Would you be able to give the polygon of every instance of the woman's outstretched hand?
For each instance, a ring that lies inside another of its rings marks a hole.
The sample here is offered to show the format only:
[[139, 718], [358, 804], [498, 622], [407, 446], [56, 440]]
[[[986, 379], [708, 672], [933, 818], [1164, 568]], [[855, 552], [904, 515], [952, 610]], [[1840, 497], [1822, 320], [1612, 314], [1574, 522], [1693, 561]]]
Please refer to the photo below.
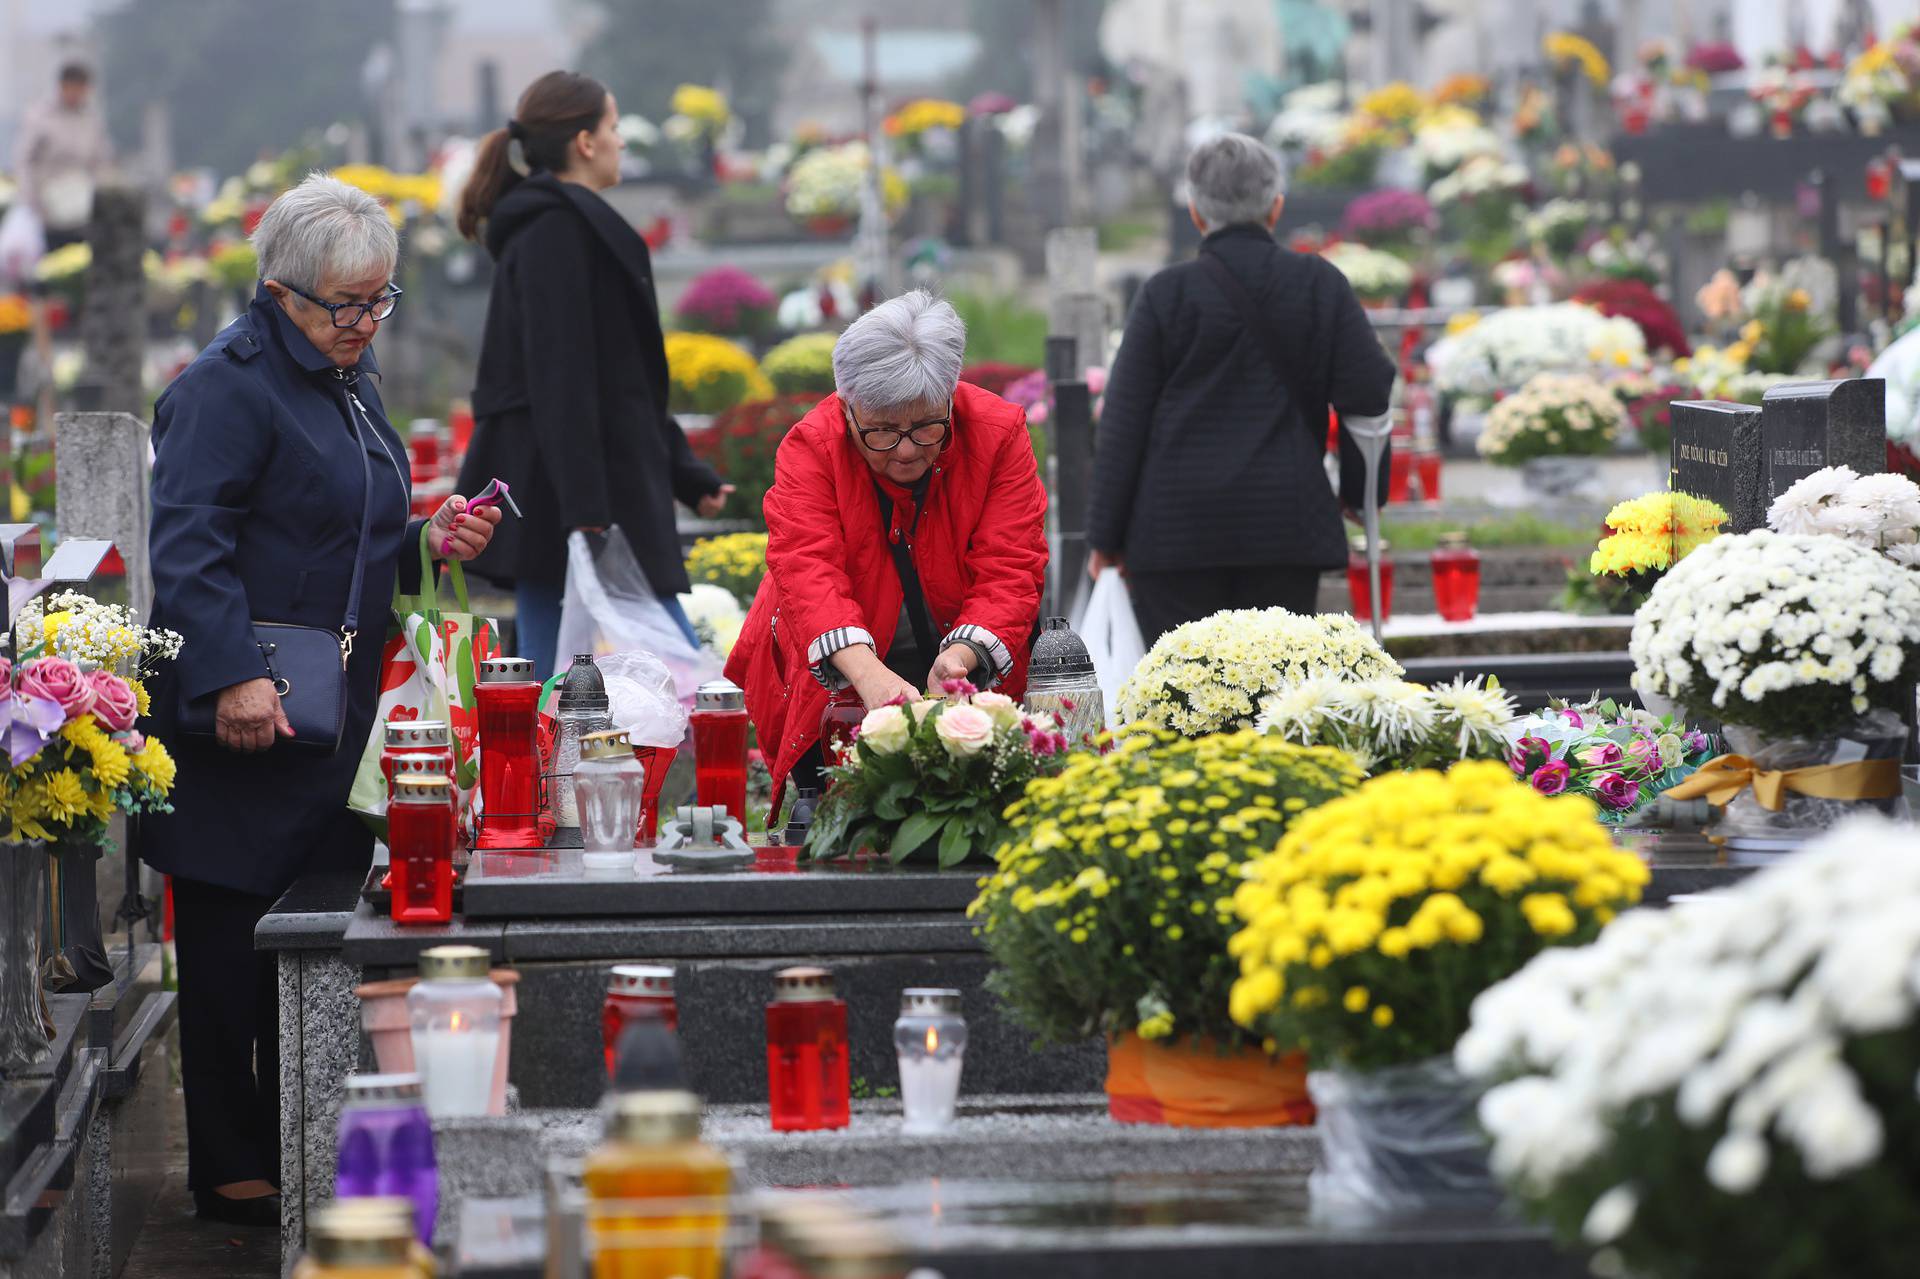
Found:
[[436, 558], [469, 561], [478, 556], [489, 544], [495, 528], [503, 517], [499, 505], [486, 505], [474, 511], [467, 511], [464, 496], [454, 495], [445, 501], [433, 517], [427, 542]]

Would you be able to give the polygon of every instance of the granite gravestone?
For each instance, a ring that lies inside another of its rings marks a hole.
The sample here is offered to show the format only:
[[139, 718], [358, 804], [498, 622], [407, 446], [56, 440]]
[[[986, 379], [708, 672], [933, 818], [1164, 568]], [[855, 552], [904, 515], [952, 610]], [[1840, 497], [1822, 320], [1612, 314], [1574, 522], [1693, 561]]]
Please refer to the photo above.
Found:
[[1883, 379], [1849, 379], [1785, 384], [1767, 390], [1762, 407], [1763, 472], [1765, 500], [1769, 505], [1795, 483], [1822, 468], [1845, 465], [1862, 475], [1886, 470], [1885, 384]]
[[1764, 488], [1761, 410], [1753, 406], [1723, 401], [1679, 401], [1671, 405], [1671, 491], [1713, 501], [1729, 514], [1725, 532], [1746, 532], [1764, 526], [1767, 501]]

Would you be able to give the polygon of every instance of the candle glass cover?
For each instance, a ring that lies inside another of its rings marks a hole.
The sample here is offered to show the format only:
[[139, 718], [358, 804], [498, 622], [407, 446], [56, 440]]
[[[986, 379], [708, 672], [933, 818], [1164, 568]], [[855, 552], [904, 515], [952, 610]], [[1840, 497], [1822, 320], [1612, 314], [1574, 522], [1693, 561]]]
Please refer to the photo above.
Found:
[[580, 760], [582, 738], [612, 729], [610, 705], [603, 678], [590, 654], [577, 654], [559, 687], [556, 699], [557, 734], [548, 791], [555, 825], [551, 843], [554, 847], [581, 847], [581, 838], [574, 773]]
[[1455, 622], [1471, 621], [1476, 614], [1480, 587], [1480, 556], [1469, 547], [1466, 533], [1449, 533], [1442, 536], [1439, 548], [1431, 553], [1430, 563], [1437, 610], [1443, 619]]
[[[1371, 621], [1371, 603], [1368, 562], [1363, 540], [1356, 539], [1349, 557], [1347, 569], [1351, 614], [1358, 621]], [[1391, 617], [1394, 573], [1393, 562], [1387, 557], [1388, 543], [1381, 541], [1380, 583], [1383, 623]]]
[[1088, 744], [1107, 728], [1104, 700], [1096, 671], [1085, 644], [1063, 617], [1048, 618], [1033, 646], [1024, 704], [1029, 712], [1049, 714], [1060, 727], [1060, 731], [1074, 747]]
[[503, 993], [490, 977], [487, 951], [468, 946], [446, 946], [425, 950], [420, 959], [421, 980], [407, 995], [415, 1062], [429, 1114], [436, 1119], [489, 1113], [496, 1058], [499, 1050]]
[[833, 692], [823, 713], [820, 740], [824, 764], [828, 767], [838, 766], [852, 753], [855, 731], [864, 719], [866, 713], [863, 701], [857, 691], [850, 687]]
[[766, 1011], [769, 1094], [772, 1127], [777, 1131], [845, 1128], [850, 1120], [850, 1079], [847, 1046], [847, 1006], [835, 996], [832, 974], [821, 967], [795, 967], [775, 974], [775, 994]]
[[437, 1205], [437, 1173], [431, 1126], [424, 1103], [418, 1074], [350, 1075], [339, 1119], [335, 1195], [340, 1199], [399, 1196], [410, 1204], [416, 1236], [425, 1243], [432, 1243]]
[[605, 1142], [586, 1157], [581, 1178], [588, 1202], [587, 1226], [592, 1242], [594, 1279], [723, 1279], [732, 1170], [724, 1155], [701, 1141], [701, 1101], [691, 1093], [664, 1090], [617, 1093], [611, 1104]]
[[695, 753], [696, 799], [699, 806], [724, 807], [729, 816], [746, 823], [748, 717], [742, 689], [724, 679], [704, 683], [696, 691], [695, 708], [690, 717]]
[[292, 1270], [292, 1279], [418, 1279], [421, 1275], [411, 1230], [398, 1217], [357, 1211], [344, 1204], [333, 1204], [319, 1211], [308, 1225], [308, 1251]]
[[901, 1013], [894, 1026], [894, 1036], [900, 1074], [905, 1133], [924, 1134], [942, 1131], [952, 1124], [956, 1108], [968, 1027], [961, 1015], [961, 994], [953, 989], [911, 988], [903, 991]]
[[646, 779], [645, 768], [636, 757], [626, 731], [608, 731], [586, 735], [581, 741], [581, 758], [574, 771], [574, 788], [583, 849], [583, 867], [589, 877], [617, 877], [633, 873], [636, 863], [635, 843], [645, 805]]
[[478, 825], [477, 845], [484, 849], [539, 848], [542, 844], [538, 823], [540, 767], [535, 734], [541, 686], [533, 677], [533, 662], [520, 658], [486, 658], [479, 663], [479, 679], [475, 687], [480, 753], [481, 814]]
[[390, 916], [395, 923], [407, 925], [447, 923], [452, 917], [453, 852], [456, 839], [456, 816], [451, 783], [446, 777], [398, 771], [388, 812], [388, 843], [391, 865]]
[[642, 1018], [658, 1018], [670, 1030], [678, 1032], [678, 1011], [674, 988], [675, 970], [669, 965], [615, 965], [611, 970], [602, 1013], [603, 1048], [609, 1079], [614, 1076], [621, 1037], [632, 1022]]

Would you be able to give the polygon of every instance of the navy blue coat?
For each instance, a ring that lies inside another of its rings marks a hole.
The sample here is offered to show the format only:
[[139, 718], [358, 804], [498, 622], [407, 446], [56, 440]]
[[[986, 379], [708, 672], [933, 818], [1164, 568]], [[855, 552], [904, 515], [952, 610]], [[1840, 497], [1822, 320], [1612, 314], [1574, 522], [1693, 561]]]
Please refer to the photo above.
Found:
[[338, 629], [344, 618], [367, 482], [350, 420], [349, 386], [262, 287], [246, 313], [225, 329], [162, 394], [155, 409], [150, 544], [155, 590], [154, 623], [184, 635], [183, 653], [153, 689], [153, 726], [179, 762], [173, 813], [144, 821], [140, 851], [149, 864], [171, 874], [261, 896], [278, 895], [305, 871], [367, 862], [372, 840], [344, 808], [354, 772], [376, 715], [380, 658], [398, 571], [417, 542], [419, 523], [410, 521], [410, 481], [404, 443], [384, 417], [371, 347], [361, 355], [353, 388], [374, 422], [367, 444], [374, 494], [372, 530], [359, 610], [359, 639], [350, 662], [347, 722], [342, 747], [329, 759], [276, 747], [258, 756], [229, 752], [210, 739], [181, 737], [174, 725], [178, 704], [263, 675], [266, 667], [250, 631], [254, 619]]

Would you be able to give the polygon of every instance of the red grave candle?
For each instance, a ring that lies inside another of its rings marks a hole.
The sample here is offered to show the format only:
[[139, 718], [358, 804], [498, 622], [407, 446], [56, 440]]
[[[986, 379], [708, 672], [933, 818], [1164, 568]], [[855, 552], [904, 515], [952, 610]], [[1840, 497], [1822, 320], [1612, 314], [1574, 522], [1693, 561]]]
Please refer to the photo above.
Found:
[[844, 1128], [850, 1121], [850, 1080], [847, 1047], [847, 1005], [835, 996], [831, 972], [822, 968], [796, 967], [775, 974], [775, 996], [766, 1009], [769, 1093], [772, 1127], [776, 1132]]
[[695, 708], [690, 717], [695, 751], [696, 799], [700, 806], [724, 806], [728, 815], [746, 823], [748, 717], [742, 689], [723, 679], [702, 684], [696, 691]]
[[1470, 621], [1476, 613], [1480, 586], [1480, 558], [1468, 545], [1466, 533], [1450, 533], [1442, 536], [1440, 548], [1431, 553], [1430, 562], [1437, 610], [1444, 620], [1456, 622]]
[[538, 819], [539, 756], [536, 747], [536, 724], [541, 686], [533, 677], [532, 661], [521, 658], [493, 657], [479, 662], [479, 681], [475, 688], [481, 762], [481, 812], [476, 846], [486, 849], [536, 849], [543, 846]]
[[678, 1013], [673, 984], [675, 972], [671, 966], [636, 965], [615, 965], [611, 970], [602, 1013], [603, 1046], [608, 1077], [613, 1079], [620, 1040], [628, 1025], [637, 1020], [649, 1017], [660, 1019], [670, 1031], [678, 1032]]
[[455, 839], [455, 816], [451, 785], [447, 778], [402, 773], [397, 779], [388, 812], [388, 843], [391, 861], [391, 918], [398, 924], [446, 923], [451, 919], [452, 855]]

